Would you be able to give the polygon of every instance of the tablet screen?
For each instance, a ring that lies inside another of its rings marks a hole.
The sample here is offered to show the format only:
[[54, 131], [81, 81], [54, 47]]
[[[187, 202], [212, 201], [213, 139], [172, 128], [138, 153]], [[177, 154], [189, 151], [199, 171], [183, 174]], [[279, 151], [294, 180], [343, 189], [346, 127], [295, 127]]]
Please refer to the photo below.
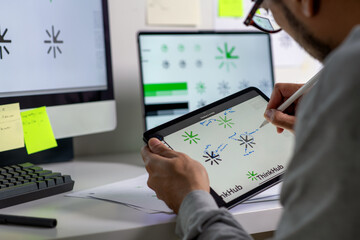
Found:
[[[254, 96], [221, 111], [207, 111], [209, 113], [200, 118], [194, 123], [169, 134], [163, 136], [163, 142], [173, 149], [177, 151], [185, 153], [195, 160], [201, 163], [206, 169], [208, 173], [212, 190], [226, 203], [230, 202], [279, 176], [284, 173], [288, 162], [291, 157], [294, 135], [286, 131], [278, 135], [274, 126], [269, 124], [261, 128], [258, 128], [264, 120], [263, 115], [267, 105], [267, 101], [262, 96], [255, 94]], [[233, 104], [238, 99], [232, 99]]]

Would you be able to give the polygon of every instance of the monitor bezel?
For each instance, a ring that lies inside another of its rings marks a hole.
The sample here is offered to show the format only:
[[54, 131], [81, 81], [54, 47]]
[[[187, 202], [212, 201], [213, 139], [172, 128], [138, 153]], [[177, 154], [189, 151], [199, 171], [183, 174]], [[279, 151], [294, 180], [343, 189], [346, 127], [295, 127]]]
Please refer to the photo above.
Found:
[[[26, 148], [22, 148], [0, 152], [0, 166], [4, 166], [26, 162], [30, 162], [37, 164], [71, 161], [74, 157], [73, 137], [89, 134], [114, 130], [116, 127], [116, 108], [114, 94], [111, 50], [110, 37], [109, 8], [107, 0], [101, 0], [103, 18], [106, 68], [107, 78], [107, 90], [92, 91], [73, 93], [51, 94], [32, 96], [8, 97], [0, 98], [0, 105], [15, 103], [20, 103], [21, 110], [23, 110], [46, 106], [53, 129], [54, 131], [54, 123], [51, 118], [51, 113], [56, 112], [68, 111], [68, 108], [85, 108], [88, 110], [91, 104], [92, 114], [99, 115], [103, 118], [101, 123], [102, 129], [97, 129], [92, 132], [83, 132], [80, 134], [71, 134], [71, 136], [64, 136], [58, 137], [54, 134], [57, 139], [58, 147], [32, 154], [27, 154]], [[107, 114], [111, 111], [111, 115], [106, 120], [102, 114], [96, 111], [100, 109]], [[70, 116], [68, 121], [73, 121], [75, 116]]]
[[48, 107], [71, 104], [75, 104], [93, 102], [110, 100], [114, 100], [114, 91], [113, 82], [111, 49], [110, 40], [110, 24], [109, 19], [108, 0], [101, 0], [103, 16], [104, 36], [106, 66], [107, 84], [107, 90], [91, 91], [80, 92], [70, 93], [64, 93], [48, 94], [28, 96], [8, 97], [0, 98], [0, 105], [15, 103], [20, 103], [20, 109], [30, 109], [44, 106]]
[[146, 118], [145, 103], [144, 80], [143, 68], [142, 64], [141, 55], [141, 42], [140, 40], [141, 36], [154, 35], [193, 35], [238, 35], [236, 34], [243, 35], [263, 35], [267, 36], [269, 44], [269, 50], [271, 77], [272, 85], [273, 87], [275, 82], [274, 75], [274, 67], [272, 49], [271, 39], [270, 34], [262, 32], [254, 31], [205, 31], [200, 30], [196, 31], [139, 31], [137, 34], [138, 59], [140, 79], [140, 90], [142, 110], [143, 126], [144, 131], [150, 130], [147, 127]]

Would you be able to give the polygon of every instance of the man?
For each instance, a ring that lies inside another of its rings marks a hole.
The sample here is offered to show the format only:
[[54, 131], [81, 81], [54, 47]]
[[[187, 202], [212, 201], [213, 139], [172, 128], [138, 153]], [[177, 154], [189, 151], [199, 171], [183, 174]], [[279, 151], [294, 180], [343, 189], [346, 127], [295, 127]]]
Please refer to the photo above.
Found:
[[[301, 86], [293, 84], [276, 84], [265, 117], [278, 127], [279, 133], [287, 129], [295, 132], [296, 140], [294, 155], [289, 165], [285, 176], [281, 197], [284, 212], [275, 235], [275, 239], [356, 239], [360, 237], [360, 156], [360, 24], [360, 0], [264, 0], [263, 6], [271, 10], [277, 23], [308, 51], [313, 56], [324, 63], [324, 69], [317, 84], [302, 98], [300, 103], [292, 106], [293, 112], [282, 113], [274, 110]], [[252, 239], [225, 209], [219, 209], [209, 193], [209, 183], [206, 171], [202, 165], [184, 154], [170, 150], [156, 139], [151, 139], [148, 145], [141, 150], [149, 176], [148, 185], [156, 192], [158, 197], [163, 200], [178, 214], [176, 232], [185, 239]]]

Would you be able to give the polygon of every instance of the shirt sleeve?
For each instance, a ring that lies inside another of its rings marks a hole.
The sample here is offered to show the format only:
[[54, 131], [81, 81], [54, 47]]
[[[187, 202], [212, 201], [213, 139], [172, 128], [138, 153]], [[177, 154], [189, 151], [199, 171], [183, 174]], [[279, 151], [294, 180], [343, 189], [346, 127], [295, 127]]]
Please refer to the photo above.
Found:
[[176, 234], [183, 239], [204, 239], [208, 240], [223, 239], [238, 239], [245, 240], [252, 239], [251, 237], [225, 208], [219, 208], [210, 194], [201, 190], [197, 190], [188, 194], [181, 205], [177, 219], [176, 230]]

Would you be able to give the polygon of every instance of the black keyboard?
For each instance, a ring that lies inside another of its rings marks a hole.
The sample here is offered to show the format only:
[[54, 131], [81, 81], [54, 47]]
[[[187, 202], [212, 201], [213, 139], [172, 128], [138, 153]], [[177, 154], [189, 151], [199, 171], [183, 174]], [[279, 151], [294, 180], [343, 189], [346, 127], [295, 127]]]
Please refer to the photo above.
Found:
[[24, 164], [13, 165], [0, 168], [0, 208], [3, 208], [26, 202], [50, 196], [69, 191], [73, 189], [74, 182], [69, 175], [63, 175], [58, 172], [53, 172], [42, 168], [31, 163], [22, 163]]

